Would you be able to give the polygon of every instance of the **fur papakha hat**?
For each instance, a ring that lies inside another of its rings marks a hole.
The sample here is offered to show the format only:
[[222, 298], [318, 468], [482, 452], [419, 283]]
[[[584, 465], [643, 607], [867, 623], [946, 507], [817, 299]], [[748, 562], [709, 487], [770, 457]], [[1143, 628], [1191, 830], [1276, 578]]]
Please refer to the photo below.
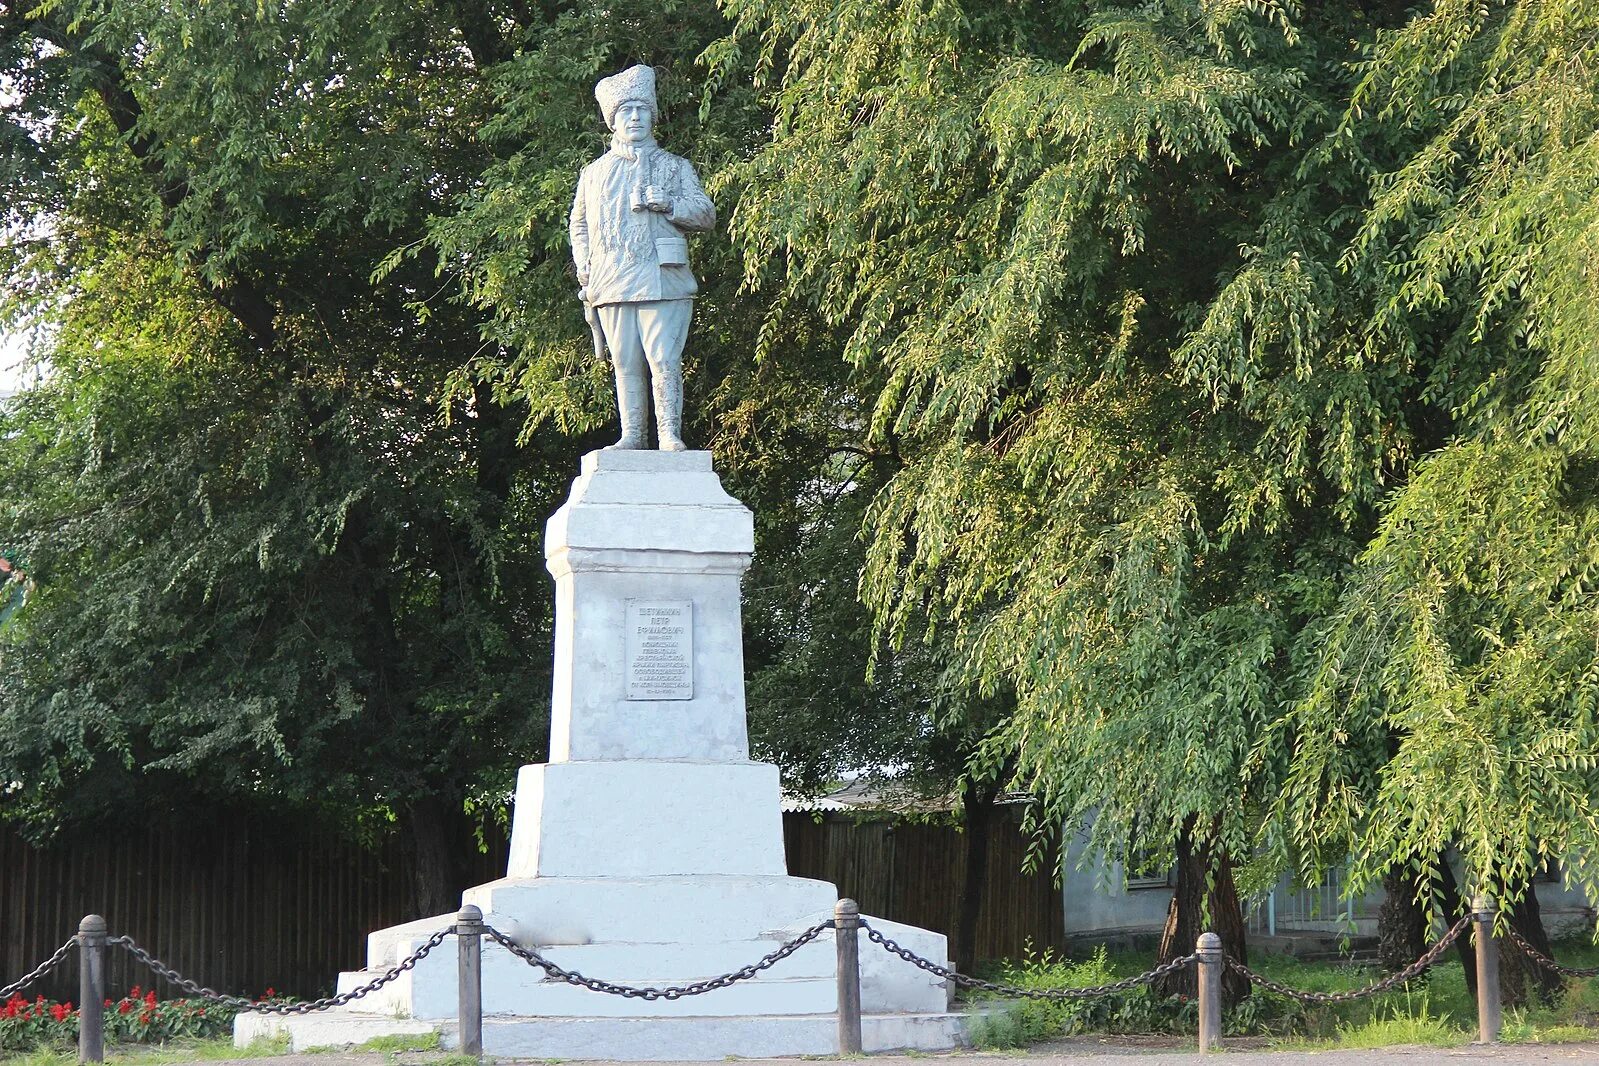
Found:
[[614, 128], [614, 115], [623, 103], [632, 100], [645, 102], [654, 114], [659, 115], [656, 94], [656, 73], [653, 67], [639, 64], [612, 76], [601, 79], [595, 86], [595, 95], [608, 128]]

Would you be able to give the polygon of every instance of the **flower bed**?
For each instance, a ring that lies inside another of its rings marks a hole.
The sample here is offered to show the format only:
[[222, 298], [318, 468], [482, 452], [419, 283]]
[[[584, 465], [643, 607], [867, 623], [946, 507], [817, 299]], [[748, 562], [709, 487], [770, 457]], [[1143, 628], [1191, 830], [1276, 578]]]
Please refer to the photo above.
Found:
[[[230, 1033], [235, 1010], [195, 999], [159, 1000], [154, 991], [143, 991], [136, 985], [123, 998], [104, 1000], [104, 1038], [106, 1043], [164, 1043], [177, 1038], [210, 1038]], [[79, 1011], [72, 1002], [55, 1002], [40, 996], [30, 1001], [17, 995], [0, 1007], [0, 1051], [24, 1051], [42, 1047], [71, 1045], [78, 1039]]]

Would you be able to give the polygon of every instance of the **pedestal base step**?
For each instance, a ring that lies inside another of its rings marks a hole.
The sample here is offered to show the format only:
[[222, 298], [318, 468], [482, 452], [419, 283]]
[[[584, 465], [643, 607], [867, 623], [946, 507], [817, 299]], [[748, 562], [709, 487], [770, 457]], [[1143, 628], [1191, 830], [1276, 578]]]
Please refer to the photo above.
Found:
[[[762, 976], [696, 997], [650, 1000], [602, 994], [566, 983], [542, 979], [543, 974], [498, 948], [483, 953], [483, 1008], [486, 1015], [585, 1017], [700, 1016], [713, 1012], [720, 1015], [812, 1014], [831, 1010], [837, 1002], [837, 982], [831, 973], [824, 977]], [[424, 970], [420, 964], [421, 980], [408, 974], [358, 1001], [368, 1013], [435, 1021], [454, 1018], [456, 1010], [455, 972]], [[380, 976], [378, 971], [342, 972], [337, 985], [340, 993], [365, 985]], [[661, 987], [711, 977], [712, 971], [686, 980], [623, 979], [619, 983], [642, 987]], [[813, 956], [820, 957], [823, 949], [812, 946]]]
[[[484, 1054], [504, 1058], [599, 1059], [626, 1061], [713, 1060], [837, 1054], [837, 1023], [834, 1014], [758, 1015], [734, 1017], [608, 1018], [580, 1017], [485, 1017], [483, 1029]], [[439, 1033], [446, 1048], [460, 1046], [454, 1021], [432, 1023], [337, 1010], [315, 1015], [286, 1018], [241, 1014], [235, 1022], [235, 1046], [244, 1047], [257, 1038], [289, 1036], [292, 1051], [357, 1044], [381, 1035]], [[952, 1013], [865, 1015], [862, 1028], [864, 1050], [871, 1052], [899, 1050], [939, 1051], [965, 1045], [964, 1016]]]
[[[831, 914], [836, 890], [826, 883], [786, 877], [640, 879], [508, 879], [467, 890], [466, 898], [482, 905], [489, 923], [514, 936], [533, 930], [527, 940], [554, 964], [593, 978], [626, 985], [662, 987], [687, 984], [732, 972], [756, 961]], [[836, 1003], [836, 946], [830, 929], [752, 980], [688, 999], [647, 1001], [608, 996], [556, 981], [490, 941], [482, 945], [483, 1006], [486, 1016], [805, 1015], [831, 1010]], [[457, 953], [453, 944], [442, 946], [392, 982], [357, 1002], [363, 1012], [424, 1020], [453, 1019], [457, 1002]], [[861, 940], [860, 955], [862, 1007], [869, 1014], [925, 1014], [946, 1011], [950, 994], [942, 981]], [[437, 930], [453, 923], [454, 915], [440, 915], [371, 933], [366, 968], [339, 975], [340, 993], [365, 985], [408, 955]], [[873, 917], [871, 927], [923, 957], [941, 961], [948, 957], [943, 935]], [[589, 939], [596, 929], [612, 936]]]

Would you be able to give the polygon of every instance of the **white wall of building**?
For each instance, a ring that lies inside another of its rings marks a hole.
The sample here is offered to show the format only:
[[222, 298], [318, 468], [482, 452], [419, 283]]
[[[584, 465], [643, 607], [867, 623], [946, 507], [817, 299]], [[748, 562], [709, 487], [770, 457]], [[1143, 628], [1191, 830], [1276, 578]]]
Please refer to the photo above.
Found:
[[[1082, 940], [1111, 939], [1130, 934], [1158, 934], [1164, 926], [1173, 892], [1157, 880], [1129, 880], [1117, 864], [1106, 865], [1087, 850], [1085, 838], [1078, 836], [1068, 846], [1068, 865], [1062, 888], [1064, 926], [1068, 938]], [[1246, 904], [1246, 918], [1250, 936], [1318, 932], [1375, 935], [1383, 893], [1378, 885], [1354, 901], [1344, 897], [1341, 876], [1334, 870], [1325, 884], [1315, 889], [1300, 888], [1286, 876], [1268, 901], [1263, 897], [1253, 909]], [[1535, 886], [1545, 927], [1552, 936], [1574, 935], [1592, 929], [1595, 918], [1594, 906], [1583, 894], [1558, 881], [1539, 881]]]
[[1088, 851], [1086, 838], [1080, 835], [1069, 842], [1062, 888], [1065, 932], [1069, 938], [1116, 935], [1124, 933], [1157, 932], [1163, 927], [1173, 893], [1169, 886], [1161, 883], [1147, 884], [1136, 881], [1130, 884], [1118, 863], [1107, 867]]

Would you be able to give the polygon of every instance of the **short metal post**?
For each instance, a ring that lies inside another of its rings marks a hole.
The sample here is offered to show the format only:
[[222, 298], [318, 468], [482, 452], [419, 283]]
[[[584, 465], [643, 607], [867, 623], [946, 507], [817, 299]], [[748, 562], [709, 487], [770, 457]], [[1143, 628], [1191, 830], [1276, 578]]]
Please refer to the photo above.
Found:
[[1497, 909], [1491, 897], [1479, 894], [1474, 901], [1475, 946], [1479, 1027], [1479, 1043], [1490, 1044], [1498, 1042], [1502, 1023], [1502, 1010], [1499, 971], [1499, 947], [1494, 930]]
[[837, 1013], [838, 1051], [840, 1055], [861, 1053], [863, 1048], [859, 959], [859, 930], [861, 923], [859, 906], [854, 900], [845, 898], [838, 901], [835, 908], [835, 939], [837, 951]]
[[467, 904], [461, 907], [456, 918], [455, 932], [458, 944], [458, 1025], [461, 1053], [481, 1059], [483, 1054], [482, 1025], [481, 940], [483, 932], [483, 914], [478, 906]]
[[1204, 932], [1198, 939], [1196, 946], [1199, 1026], [1199, 1052], [1204, 1053], [1218, 1048], [1222, 1031], [1221, 1012], [1222, 1003], [1221, 986], [1224, 957], [1221, 938], [1213, 932]]
[[80, 984], [79, 1007], [79, 1063], [100, 1063], [104, 1061], [103, 1018], [105, 949], [107, 937], [107, 924], [105, 918], [91, 913], [82, 919], [77, 936], [79, 951]]

